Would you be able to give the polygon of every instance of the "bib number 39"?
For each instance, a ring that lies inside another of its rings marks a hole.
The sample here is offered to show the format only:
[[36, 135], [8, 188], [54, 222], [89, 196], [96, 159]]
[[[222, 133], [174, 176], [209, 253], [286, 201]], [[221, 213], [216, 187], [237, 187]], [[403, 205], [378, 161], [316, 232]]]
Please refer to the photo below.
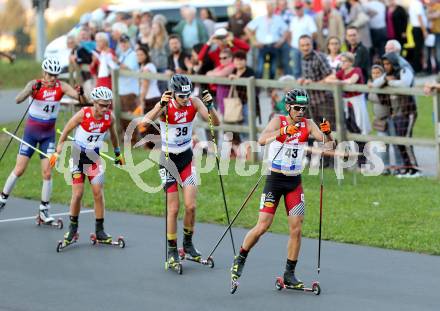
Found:
[[176, 131], [176, 137], [182, 136], [186, 136], [188, 133], [188, 129], [187, 127], [183, 127], [181, 128], [177, 128]]

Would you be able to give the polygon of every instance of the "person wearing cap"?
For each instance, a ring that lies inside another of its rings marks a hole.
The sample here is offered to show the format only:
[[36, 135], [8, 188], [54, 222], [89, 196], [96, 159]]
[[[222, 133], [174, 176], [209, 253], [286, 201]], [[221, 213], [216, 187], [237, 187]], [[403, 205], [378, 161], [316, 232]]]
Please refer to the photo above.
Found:
[[205, 90], [202, 99], [191, 96], [193, 85], [188, 76], [180, 74], [176, 74], [171, 77], [169, 84], [171, 91], [164, 92], [159, 102], [145, 116], [142, 122], [148, 128], [156, 119], [160, 119], [160, 127], [162, 144], [161, 148], [162, 152], [159, 171], [167, 198], [167, 216], [168, 264], [172, 266], [180, 264], [180, 259], [177, 248], [177, 220], [179, 209], [179, 184], [182, 188], [185, 211], [183, 222], [183, 246], [184, 252], [195, 260], [200, 260], [201, 254], [194, 246], [192, 238], [194, 232], [197, 189], [197, 177], [192, 160], [193, 156], [192, 145], [192, 134], [196, 115], [199, 114], [206, 123], [211, 119], [214, 126], [219, 126], [220, 118], [214, 106], [212, 96]]
[[[57, 58], [47, 58], [42, 61], [43, 78], [29, 81], [23, 90], [16, 96], [16, 103], [19, 104], [29, 98], [30, 105], [28, 109], [29, 116], [25, 124], [23, 137], [23, 141], [47, 154], [51, 154], [55, 152], [55, 126], [60, 107], [60, 101], [63, 96], [66, 95], [78, 100], [83, 96], [83, 89], [79, 88], [76, 90], [66, 83], [58, 80], [58, 75], [63, 71]], [[24, 144], [20, 144], [18, 153], [14, 170], [10, 174], [5, 183], [3, 190], [0, 195], [0, 211], [3, 209], [19, 177], [23, 175], [34, 152], [35, 151]], [[52, 188], [51, 170], [48, 158], [40, 155], [42, 177], [43, 181], [42, 185], [41, 202], [38, 216], [41, 221], [45, 223], [51, 223], [55, 220], [49, 213]]]
[[[133, 112], [136, 108], [138, 104], [139, 87], [139, 83], [137, 78], [120, 75], [118, 83], [119, 83], [119, 92], [121, 108], [121, 112]], [[120, 51], [119, 57], [116, 62], [121, 70], [127, 70], [135, 72], [139, 70], [139, 65], [137, 59], [136, 54], [131, 45], [129, 36], [123, 33], [119, 39], [119, 43]], [[124, 133], [129, 123], [127, 120], [120, 119], [121, 124], [120, 129]], [[132, 138], [132, 143], [134, 143], [133, 139], [135, 139], [135, 137]]]
[[[206, 55], [213, 61], [216, 67], [221, 65], [220, 58], [220, 54], [223, 49], [229, 48], [233, 53], [239, 50], [248, 51], [250, 47], [246, 42], [238, 38], [236, 38], [224, 28], [218, 28], [208, 41], [202, 48], [198, 55], [200, 62], [204, 59]], [[213, 46], [216, 46], [216, 48], [212, 49]]]

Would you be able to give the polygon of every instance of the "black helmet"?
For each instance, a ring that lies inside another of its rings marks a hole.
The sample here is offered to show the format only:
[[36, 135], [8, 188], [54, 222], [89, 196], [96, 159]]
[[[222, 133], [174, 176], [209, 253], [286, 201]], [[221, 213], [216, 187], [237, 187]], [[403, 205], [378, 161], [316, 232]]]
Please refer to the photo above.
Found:
[[169, 83], [172, 90], [177, 93], [188, 94], [190, 94], [192, 90], [192, 83], [190, 79], [185, 75], [180, 74], [176, 74], [171, 77], [171, 78]]
[[289, 91], [288, 91], [285, 96], [285, 103], [289, 105], [295, 105], [293, 104], [302, 105], [308, 105], [309, 103], [309, 97], [307, 91], [303, 89], [294, 89]]

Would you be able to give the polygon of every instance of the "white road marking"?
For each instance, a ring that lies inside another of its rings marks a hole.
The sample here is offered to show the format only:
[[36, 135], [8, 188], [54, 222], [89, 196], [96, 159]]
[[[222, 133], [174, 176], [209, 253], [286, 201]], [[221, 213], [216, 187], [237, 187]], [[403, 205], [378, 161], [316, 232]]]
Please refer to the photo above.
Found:
[[[28, 216], [30, 217], [25, 217], [15, 218], [0, 220], [0, 223], [9, 222], [19, 221], [26, 220], [32, 220], [36, 219], [36, 216]], [[50, 215], [54, 217], [61, 216], [65, 216], [71, 214], [68, 212], [63, 213], [52, 214]], [[79, 212], [82, 214], [87, 213], [91, 213], [95, 211], [93, 210], [86, 210]]]

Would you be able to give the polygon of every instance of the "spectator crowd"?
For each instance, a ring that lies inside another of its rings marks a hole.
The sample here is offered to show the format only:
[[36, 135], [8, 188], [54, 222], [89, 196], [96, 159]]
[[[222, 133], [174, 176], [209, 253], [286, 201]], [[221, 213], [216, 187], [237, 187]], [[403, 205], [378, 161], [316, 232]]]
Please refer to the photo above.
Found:
[[[322, 0], [319, 6], [311, 0], [280, 0], [266, 1], [264, 14], [253, 12], [249, 1], [237, 0], [225, 27], [217, 27], [216, 18], [209, 8], [196, 8], [189, 5], [182, 6], [180, 10], [181, 18], [177, 24], [169, 25], [166, 16], [144, 12], [118, 13], [111, 15], [103, 9], [99, 18], [83, 18], [77, 30], [70, 33], [67, 40], [71, 49], [70, 66], [81, 74], [77, 77], [89, 90], [94, 86], [112, 86], [112, 69], [119, 68], [136, 72], [194, 74], [234, 79], [242, 77], [252, 77], [294, 81], [303, 85], [314, 83], [366, 84], [371, 87], [413, 87], [416, 76], [440, 72], [440, 0], [408, 0], [406, 8], [398, 0]], [[353, 133], [368, 134], [373, 128], [380, 135], [411, 136], [417, 117], [417, 105], [415, 96], [368, 94], [357, 92], [344, 92], [343, 104], [347, 129]], [[167, 88], [167, 82], [120, 76], [118, 80], [122, 111], [143, 114], [149, 111]], [[215, 97], [218, 108], [227, 123], [248, 124], [248, 101], [246, 88], [221, 85], [196, 85], [195, 93], [208, 88]], [[420, 174], [412, 148], [407, 146], [388, 146], [384, 159], [388, 174], [395, 174], [401, 177], [414, 177]], [[309, 92], [311, 103], [308, 115], [319, 123], [324, 117], [335, 125], [335, 111], [332, 92], [315, 90]], [[273, 113], [286, 114], [281, 93], [269, 89]], [[228, 105], [233, 102], [240, 105], [240, 113], [231, 112]], [[368, 101], [373, 105], [374, 119], [370, 120], [367, 109]], [[248, 138], [243, 135], [234, 135], [234, 145]], [[389, 154], [394, 149], [396, 169], [391, 166]], [[440, 84], [435, 83], [426, 86], [427, 93]], [[230, 101], [232, 96], [239, 101]]]

